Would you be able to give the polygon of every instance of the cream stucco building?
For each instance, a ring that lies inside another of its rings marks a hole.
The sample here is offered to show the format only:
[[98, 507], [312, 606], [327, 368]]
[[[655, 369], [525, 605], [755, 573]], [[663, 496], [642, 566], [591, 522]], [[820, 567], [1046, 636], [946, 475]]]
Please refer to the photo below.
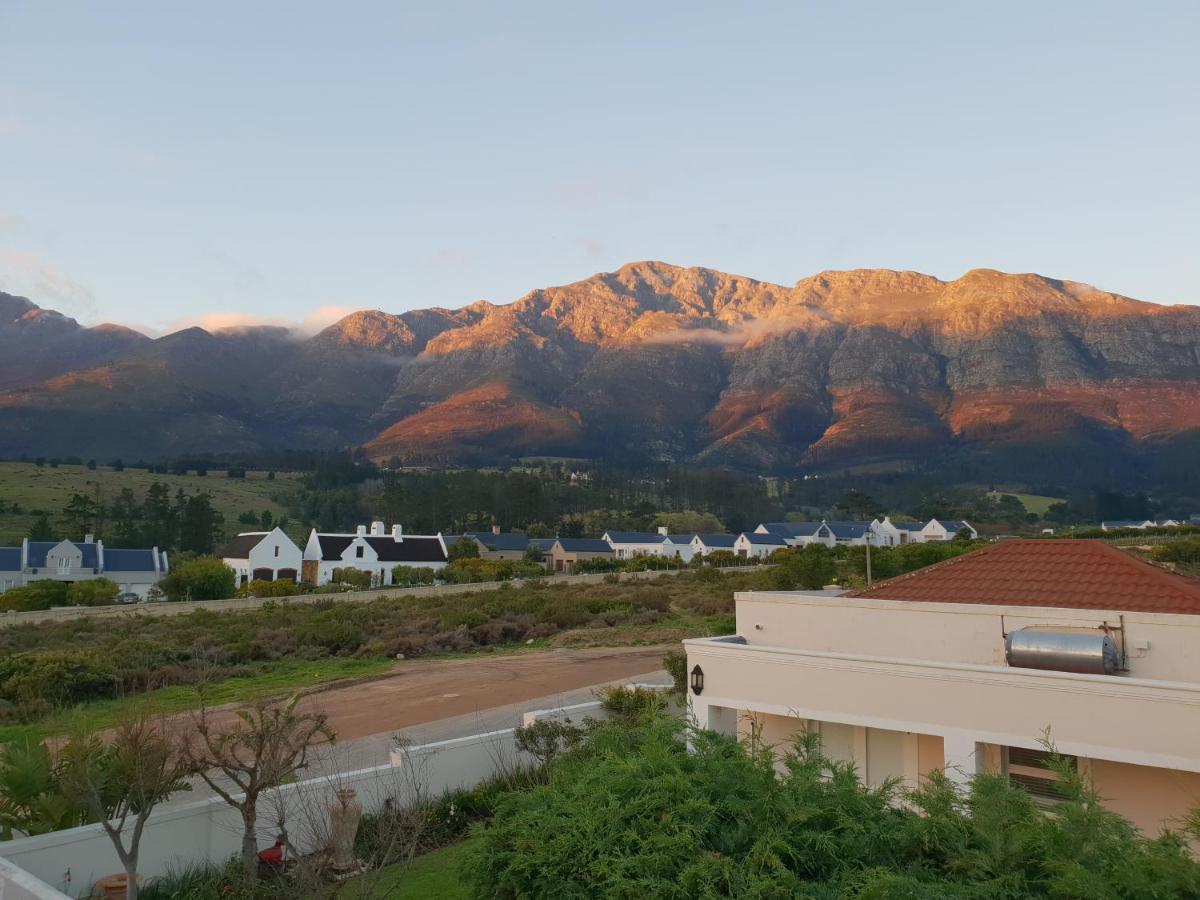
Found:
[[[1047, 732], [1057, 751], [1073, 757], [1113, 808], [1150, 834], [1169, 826], [1200, 803], [1200, 583], [1160, 570], [1106, 544], [1088, 541], [1007, 541], [857, 592], [753, 592], [737, 594], [736, 636], [686, 641], [689, 671], [699, 674], [700, 692], [689, 691], [691, 709], [701, 725], [734, 734], [757, 723], [765, 740], [784, 746], [797, 731], [819, 731], [826, 754], [853, 762], [870, 784], [895, 776], [912, 785], [937, 768], [962, 781], [979, 771], [1001, 771], [1046, 797], [1052, 795], [1054, 775], [1045, 766], [1041, 741]], [[1020, 653], [1029, 644], [1046, 652]]]

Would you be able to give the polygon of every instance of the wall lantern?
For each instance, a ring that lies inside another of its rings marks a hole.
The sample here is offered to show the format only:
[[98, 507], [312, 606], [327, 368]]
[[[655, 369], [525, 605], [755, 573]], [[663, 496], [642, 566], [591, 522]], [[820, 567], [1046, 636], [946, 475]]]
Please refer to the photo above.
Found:
[[692, 690], [695, 695], [700, 695], [704, 687], [704, 672], [700, 666], [696, 665], [692, 670], [690, 674], [690, 685]]

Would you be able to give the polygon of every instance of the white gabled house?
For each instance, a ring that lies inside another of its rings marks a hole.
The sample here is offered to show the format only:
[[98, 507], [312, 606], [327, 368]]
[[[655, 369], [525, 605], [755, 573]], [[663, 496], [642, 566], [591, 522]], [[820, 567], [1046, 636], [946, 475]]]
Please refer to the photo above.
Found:
[[605, 532], [602, 538], [612, 548], [615, 558], [619, 560], [631, 559], [637, 556], [664, 556], [668, 538], [667, 528], [661, 527], [655, 532], [632, 532], [610, 531]]
[[823, 543], [829, 546], [833, 546], [834, 538], [824, 521], [818, 522], [808, 521], [804, 522], [772, 522], [760, 524], [755, 530], [754, 534], [772, 534], [782, 539], [788, 547], [805, 546], [812, 543]]
[[702, 556], [707, 555], [719, 550], [735, 553], [735, 543], [738, 536], [731, 534], [697, 534], [692, 536], [691, 543], [693, 557], [698, 555]]
[[934, 541], [951, 541], [960, 533], [965, 531], [973, 541], [978, 537], [978, 532], [968, 522], [961, 520], [947, 520], [943, 522], [933, 517], [921, 530], [922, 540], [927, 542]]
[[392, 569], [399, 565], [440, 570], [448, 564], [448, 550], [443, 535], [404, 535], [400, 525], [395, 525], [386, 533], [383, 521], [374, 521], [369, 527], [360, 524], [354, 533], [321, 533], [313, 528], [303, 552], [303, 580], [318, 586], [329, 583], [336, 569], [352, 568], [369, 573], [375, 586], [392, 585]]
[[912, 543], [918, 543], [923, 542], [922, 530], [925, 525], [914, 522], [893, 522], [888, 515], [881, 520], [876, 518], [870, 525], [870, 529], [874, 535], [873, 546], [896, 547]]
[[31, 541], [25, 538], [19, 547], [0, 547], [0, 592], [21, 587], [40, 580], [72, 582], [104, 577], [116, 583], [121, 593], [133, 593], [144, 599], [150, 590], [168, 571], [167, 554], [157, 548], [141, 549], [107, 548], [103, 542], [88, 534], [82, 543], [68, 540], [56, 541]]
[[741, 557], [748, 558], [766, 559], [777, 550], [782, 550], [788, 546], [782, 537], [772, 533], [747, 532], [739, 535], [734, 542], [734, 552]]
[[299, 581], [302, 564], [302, 554], [299, 548], [279, 527], [267, 532], [248, 532], [239, 534], [216, 552], [224, 563], [234, 570], [237, 588], [247, 581], [258, 580], [272, 581], [281, 580]]

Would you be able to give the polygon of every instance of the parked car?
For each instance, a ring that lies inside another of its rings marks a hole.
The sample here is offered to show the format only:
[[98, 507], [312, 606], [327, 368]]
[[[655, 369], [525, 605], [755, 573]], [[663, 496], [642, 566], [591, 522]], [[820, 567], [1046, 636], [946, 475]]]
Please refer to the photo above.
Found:
[[142, 598], [136, 592], [123, 592], [116, 597], [116, 602], [123, 604], [136, 603], [140, 602]]

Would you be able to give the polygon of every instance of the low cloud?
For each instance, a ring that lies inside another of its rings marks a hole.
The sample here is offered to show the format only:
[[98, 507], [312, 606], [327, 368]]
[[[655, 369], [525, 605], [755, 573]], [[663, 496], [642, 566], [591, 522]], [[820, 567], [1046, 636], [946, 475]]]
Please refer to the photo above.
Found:
[[[331, 304], [320, 306], [306, 314], [301, 320], [295, 320], [273, 316], [261, 316], [247, 313], [230, 311], [206, 313], [177, 320], [156, 331], [157, 335], [168, 335], [195, 326], [211, 332], [262, 327], [286, 328], [298, 337], [309, 337], [348, 315], [359, 310], [358, 307]], [[154, 334], [151, 329], [138, 329]]]
[[21, 251], [0, 250], [0, 290], [27, 297], [41, 306], [51, 308], [77, 318], [93, 321], [97, 313], [97, 304], [92, 291], [45, 260], [33, 254]]
[[727, 329], [697, 328], [678, 328], [645, 338], [643, 343], [672, 344], [706, 343], [724, 346], [739, 346], [756, 339], [792, 331], [800, 326], [797, 322], [753, 320]]

